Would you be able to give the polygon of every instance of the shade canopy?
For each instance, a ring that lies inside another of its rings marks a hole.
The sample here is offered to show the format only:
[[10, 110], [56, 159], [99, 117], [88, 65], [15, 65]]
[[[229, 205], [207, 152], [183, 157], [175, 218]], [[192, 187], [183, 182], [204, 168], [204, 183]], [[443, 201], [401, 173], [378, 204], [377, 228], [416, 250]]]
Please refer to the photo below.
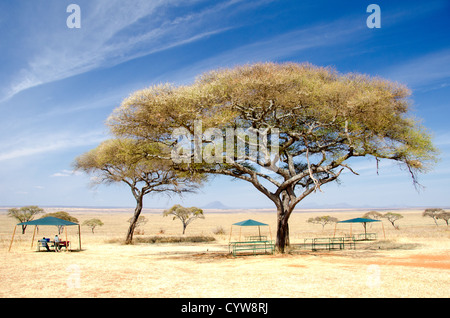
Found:
[[365, 218], [352, 218], [354, 219], [350, 219], [342, 221], [337, 222], [335, 225], [334, 236], [336, 233], [336, 229], [337, 223], [350, 223], [350, 234], [351, 236], [351, 231], [352, 223], [362, 223], [362, 224], [364, 228], [365, 239], [367, 239], [367, 231], [366, 227], [367, 223], [377, 222], [381, 222], [381, 226], [382, 224], [384, 238], [385, 238], [385, 234], [384, 229], [383, 222], [380, 221], [382, 220], [377, 220]]
[[65, 226], [78, 225], [80, 224], [61, 219], [54, 217], [48, 216], [50, 217], [46, 217], [39, 219], [26, 222], [19, 223], [16, 225], [37, 225], [35, 226], [44, 225]]
[[247, 220], [235, 223], [232, 225], [243, 226], [268, 226], [268, 224], [263, 223], [250, 219]]
[[[31, 246], [33, 249], [33, 245], [37, 226], [56, 226], [60, 227], [76, 225], [78, 226], [79, 249], [80, 251], [81, 249], [81, 232], [80, 225], [77, 223], [49, 216], [50, 217], [46, 217], [39, 219], [26, 222], [22, 222], [17, 224], [14, 228], [13, 234], [11, 240], [9, 248], [9, 252], [11, 249], [11, 247], [14, 240], [14, 236], [16, 231], [16, 227], [19, 225], [24, 226], [30, 225], [34, 225], [35, 227], [33, 234]], [[66, 242], [67, 240], [67, 227], [66, 229]]]
[[382, 221], [378, 220], [363, 218], [354, 218], [347, 220], [337, 222], [340, 223], [361, 223], [376, 222], [380, 222]]

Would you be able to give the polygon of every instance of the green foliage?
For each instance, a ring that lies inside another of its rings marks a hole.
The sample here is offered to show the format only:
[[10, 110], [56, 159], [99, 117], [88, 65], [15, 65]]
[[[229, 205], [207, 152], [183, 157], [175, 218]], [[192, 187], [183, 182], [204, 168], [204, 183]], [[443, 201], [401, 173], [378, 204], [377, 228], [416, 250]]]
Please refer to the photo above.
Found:
[[58, 212], [47, 213], [40, 217], [42, 218], [52, 216], [50, 217], [55, 217], [60, 219], [76, 223], [79, 223], [78, 219], [72, 216], [67, 212], [63, 211], [56, 211]]
[[82, 224], [83, 226], [87, 226], [91, 228], [92, 233], [94, 233], [94, 229], [98, 226], [103, 226], [104, 224], [100, 219], [96, 218], [91, 218], [93, 219], [85, 220]]
[[366, 218], [372, 219], [376, 220], [380, 220], [383, 216], [382, 213], [375, 211], [370, 211], [366, 213], [361, 217]]
[[397, 230], [399, 230], [399, 226], [397, 225], [395, 225], [395, 221], [399, 220], [403, 218], [403, 215], [402, 215], [398, 213], [388, 212], [383, 215], [383, 218], [386, 218], [390, 223], [391, 221], [392, 226]]
[[317, 224], [321, 224], [322, 225], [322, 229], [324, 229], [325, 225], [333, 223], [337, 223], [339, 221], [337, 218], [329, 216], [319, 216], [314, 218], [310, 218], [306, 221], [309, 223]]
[[[39, 206], [23, 206], [25, 207], [17, 208], [12, 208], [7, 211], [7, 215], [16, 219], [21, 223], [23, 222], [27, 222], [33, 220], [36, 215], [44, 212], [44, 210], [43, 209], [38, 207]], [[27, 226], [26, 225], [22, 225], [22, 234], [24, 234]]]
[[166, 216], [173, 215], [173, 220], [177, 219], [176, 218], [180, 219], [183, 225], [183, 234], [185, 234], [186, 227], [194, 220], [200, 218], [204, 219], [203, 210], [199, 208], [195, 207], [193, 207], [187, 208], [177, 204], [173, 206], [169, 209], [163, 211], [163, 216]]
[[448, 221], [450, 217], [449, 215], [450, 213], [447, 212], [440, 208], [426, 208], [422, 215], [424, 217], [431, 217], [434, 221], [436, 225], [437, 226], [438, 226], [437, 219], [443, 219], [447, 224], [448, 226]]
[[76, 158], [74, 164], [74, 168], [93, 175], [92, 179], [95, 184], [108, 184], [122, 182], [128, 185], [136, 201], [136, 206], [133, 218], [127, 233], [127, 242], [131, 244], [138, 219], [143, 207], [143, 200], [144, 196], [150, 193], [163, 193], [167, 194], [174, 193], [179, 194], [193, 192], [197, 189], [206, 178], [203, 174], [175, 170], [170, 160], [164, 158], [167, 154], [168, 148], [160, 143], [153, 143], [127, 138], [120, 139], [111, 139], [103, 142], [97, 147]]

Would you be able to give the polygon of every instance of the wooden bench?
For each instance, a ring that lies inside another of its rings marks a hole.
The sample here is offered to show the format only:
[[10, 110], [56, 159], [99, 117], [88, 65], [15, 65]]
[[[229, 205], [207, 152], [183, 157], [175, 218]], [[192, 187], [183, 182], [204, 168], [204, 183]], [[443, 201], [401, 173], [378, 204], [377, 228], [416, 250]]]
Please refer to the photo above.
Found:
[[273, 241], [244, 241], [242, 242], [231, 242], [229, 245], [229, 252], [235, 256], [239, 253], [244, 253], [256, 255], [257, 254], [273, 254], [274, 250], [274, 246]]

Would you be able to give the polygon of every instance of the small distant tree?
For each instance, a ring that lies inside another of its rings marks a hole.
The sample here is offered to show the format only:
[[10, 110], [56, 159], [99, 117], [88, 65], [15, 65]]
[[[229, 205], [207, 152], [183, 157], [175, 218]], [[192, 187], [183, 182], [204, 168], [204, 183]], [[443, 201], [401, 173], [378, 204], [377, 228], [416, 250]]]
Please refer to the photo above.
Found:
[[396, 227], [395, 222], [396, 221], [403, 218], [402, 214], [389, 212], [385, 214], [384, 213], [383, 218], [386, 218], [392, 225], [396, 230], [399, 230], [399, 226], [397, 225]]
[[382, 213], [375, 211], [371, 211], [366, 213], [363, 215], [363, 218], [367, 218], [376, 220], [380, 220], [383, 216]]
[[82, 225], [90, 227], [93, 234], [94, 234], [94, 229], [98, 226], [103, 226], [104, 224], [101, 220], [97, 218], [92, 218], [94, 219], [85, 220]]
[[437, 214], [436, 218], [438, 219], [442, 219], [446, 222], [447, 226], [449, 225], [450, 213], [450, 212], [447, 212], [443, 210]]
[[67, 212], [63, 211], [56, 211], [58, 212], [47, 213], [42, 216], [41, 217], [41, 218], [48, 217], [55, 217], [64, 220], [76, 223], [79, 223], [78, 219], [72, 216]]
[[[135, 223], [135, 228], [136, 234], [138, 234], [142, 235], [144, 232], [139, 229], [139, 227], [145, 225], [148, 221], [148, 220], [145, 216], [141, 215], [141, 217], [140, 215]], [[128, 219], [128, 223], [130, 223], [130, 227], [132, 225], [134, 221], [134, 217]]]
[[[41, 217], [41, 218], [48, 217], [54, 217], [71, 222], [77, 223], [79, 222], [78, 219], [72, 216], [67, 212], [63, 211], [56, 211], [58, 212], [47, 213], [42, 216]], [[58, 235], [59, 233], [60, 235], [64, 228], [64, 226], [60, 225], [56, 227], [58, 228]]]
[[173, 220], [177, 219], [176, 218], [180, 219], [183, 225], [183, 233], [181, 234], [185, 234], [186, 227], [194, 220], [199, 218], [204, 219], [203, 210], [199, 208], [195, 207], [193, 207], [187, 208], [180, 205], [174, 205], [174, 206], [169, 209], [168, 209], [163, 212], [163, 216], [174, 215]]
[[[43, 209], [38, 207], [39, 206], [23, 206], [25, 207], [17, 208], [12, 208], [7, 211], [7, 215], [16, 219], [20, 222], [25, 222], [32, 221], [36, 215], [44, 212], [44, 210]], [[26, 225], [22, 225], [22, 234], [25, 234], [25, 231], [27, 226]]]
[[423, 217], [431, 217], [434, 221], [437, 227], [438, 225], [437, 220], [439, 213], [444, 212], [446, 212], [442, 209], [438, 208], [427, 208], [429, 209], [425, 209], [425, 210], [422, 214]]
[[317, 224], [321, 224], [322, 226], [322, 230], [323, 230], [325, 225], [338, 222], [338, 219], [334, 217], [328, 216], [319, 216], [314, 218], [310, 218], [306, 221], [309, 223]]

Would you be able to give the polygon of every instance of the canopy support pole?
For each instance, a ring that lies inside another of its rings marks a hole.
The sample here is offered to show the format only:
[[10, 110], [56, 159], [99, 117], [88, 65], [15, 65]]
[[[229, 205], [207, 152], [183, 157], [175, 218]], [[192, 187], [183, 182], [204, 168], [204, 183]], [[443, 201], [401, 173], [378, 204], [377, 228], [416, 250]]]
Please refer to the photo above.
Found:
[[35, 224], [34, 232], [33, 230], [33, 235], [31, 245], [31, 250], [33, 248], [34, 242], [36, 231], [37, 226]]
[[231, 225], [230, 229], [229, 242], [230, 244], [232, 235], [232, 230], [233, 226]]
[[363, 222], [363, 225], [365, 233], [365, 240], [367, 240], [367, 234], [366, 227], [367, 223], [365, 222]]
[[10, 244], [8, 252], [10, 252], [14, 238], [17, 226], [17, 224], [14, 228], [11, 241]]
[[81, 229], [79, 223], [78, 225], [79, 239], [79, 249], [81, 252]]
[[383, 222], [381, 222], [382, 226], [383, 233], [384, 237], [384, 239], [386, 239], [384, 227]]

